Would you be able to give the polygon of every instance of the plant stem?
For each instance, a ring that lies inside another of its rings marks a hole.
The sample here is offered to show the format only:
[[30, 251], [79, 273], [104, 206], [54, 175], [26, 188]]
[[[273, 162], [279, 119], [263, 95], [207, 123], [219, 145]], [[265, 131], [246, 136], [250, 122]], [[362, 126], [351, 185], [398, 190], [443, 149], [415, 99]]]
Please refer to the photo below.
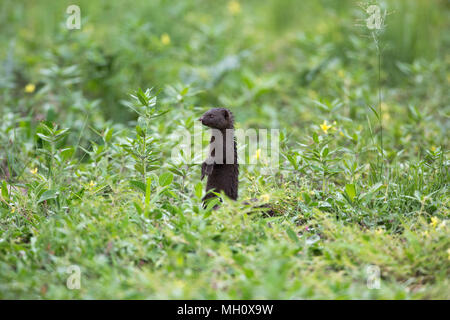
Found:
[[382, 120], [383, 120], [382, 110], [381, 101], [382, 103], [381, 74], [381, 55], [379, 47], [377, 42], [378, 67], [378, 96], [379, 112], [380, 132], [380, 137], [381, 157], [381, 175], [383, 171], [384, 161], [384, 153], [383, 134], [383, 124]]

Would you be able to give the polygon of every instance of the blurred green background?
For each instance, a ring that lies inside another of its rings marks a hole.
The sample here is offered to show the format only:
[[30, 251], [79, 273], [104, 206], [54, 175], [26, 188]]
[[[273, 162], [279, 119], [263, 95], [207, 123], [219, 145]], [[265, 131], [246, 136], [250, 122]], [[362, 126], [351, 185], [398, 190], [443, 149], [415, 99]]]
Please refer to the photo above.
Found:
[[[307, 94], [308, 88], [321, 96], [335, 94], [343, 95], [341, 84], [327, 79], [329, 75], [352, 68], [352, 86], [372, 85], [376, 79], [376, 56], [373, 44], [365, 29], [365, 14], [358, 2], [347, 0], [296, 1], [292, 0], [262, 1], [211, 1], [207, 0], [175, 1], [76, 1], [28, 1], [2, 0], [0, 4], [0, 58], [8, 70], [26, 82], [38, 83], [42, 81], [39, 70], [55, 65], [62, 67], [78, 65], [82, 80], [69, 89], [80, 90], [89, 98], [100, 98], [102, 109], [107, 117], [120, 121], [132, 116], [119, 104], [124, 95], [138, 87], [159, 87], [180, 83], [200, 88], [204, 91], [196, 102], [205, 105], [228, 105], [234, 108], [248, 107], [237, 115], [245, 120], [249, 105], [256, 104], [258, 108], [278, 104], [281, 109]], [[421, 61], [428, 65], [437, 60], [446, 62], [435, 72], [440, 72], [449, 62], [449, 1], [394, 0], [381, 2], [382, 7], [387, 9], [386, 29], [380, 38], [383, 48], [383, 84], [393, 87], [410, 82], [411, 75], [401, 65]], [[81, 7], [82, 30], [66, 30], [65, 23], [67, 18], [66, 9], [72, 3]], [[246, 86], [254, 85], [255, 80], [260, 87], [252, 101], [244, 98]], [[9, 83], [4, 78], [1, 86], [16, 86], [16, 82]]]

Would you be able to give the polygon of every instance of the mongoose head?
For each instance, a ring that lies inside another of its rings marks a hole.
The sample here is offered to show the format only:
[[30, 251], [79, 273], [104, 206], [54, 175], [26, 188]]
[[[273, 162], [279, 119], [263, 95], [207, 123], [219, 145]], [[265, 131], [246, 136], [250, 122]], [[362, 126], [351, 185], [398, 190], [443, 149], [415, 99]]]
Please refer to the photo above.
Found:
[[213, 108], [204, 113], [202, 117], [198, 119], [204, 125], [211, 128], [220, 129], [229, 129], [233, 128], [234, 121], [232, 113], [228, 109], [222, 108]]

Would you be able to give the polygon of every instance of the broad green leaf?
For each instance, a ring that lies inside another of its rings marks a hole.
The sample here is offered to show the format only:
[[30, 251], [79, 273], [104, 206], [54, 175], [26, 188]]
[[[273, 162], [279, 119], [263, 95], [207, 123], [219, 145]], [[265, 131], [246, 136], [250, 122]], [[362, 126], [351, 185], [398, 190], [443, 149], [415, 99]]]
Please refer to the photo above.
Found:
[[196, 197], [200, 199], [202, 195], [203, 186], [201, 182], [198, 182], [195, 186], [195, 193]]
[[137, 92], [137, 96], [142, 105], [147, 106], [148, 106], [148, 100], [141, 88], [139, 88]]
[[181, 176], [185, 175], [183, 173], [183, 172], [178, 169], [174, 167], [170, 167], [172, 168], [169, 168], [169, 172], [170, 171], [175, 174]]
[[66, 161], [70, 159], [73, 155], [75, 150], [74, 147], [70, 147], [61, 150], [61, 156], [64, 161]]
[[143, 212], [143, 210], [140, 205], [140, 204], [135, 201], [134, 200], [133, 204], [136, 209], [136, 211], [140, 214], [144, 213]]
[[139, 136], [144, 137], [145, 135], [145, 133], [142, 128], [138, 125], [136, 125], [136, 131]]
[[6, 182], [7, 181], [3, 181], [1, 191], [2, 196], [5, 200], [9, 200], [9, 196]]
[[143, 182], [135, 180], [129, 180], [130, 185], [140, 190], [145, 193], [146, 191], [146, 186]]
[[[142, 176], [144, 173], [144, 166], [140, 163], [136, 163], [134, 166], [135, 170], [139, 172]], [[144, 189], [145, 191], [145, 188]]]
[[39, 137], [43, 140], [48, 142], [52, 142], [53, 140], [53, 138], [40, 133], [37, 133], [35, 134]]
[[346, 184], [345, 189], [347, 195], [350, 199], [352, 202], [356, 195], [356, 189], [354, 184]]
[[105, 142], [109, 142], [111, 140], [113, 133], [114, 129], [110, 128], [107, 128], [104, 133], [104, 136]]
[[56, 199], [59, 193], [57, 190], [47, 190], [41, 195], [38, 201], [38, 203], [40, 203], [44, 201], [52, 199]]
[[185, 87], [180, 93], [183, 97], [185, 95], [188, 93], [189, 89], [189, 87]]
[[292, 229], [288, 227], [286, 231], [286, 232], [290, 239], [296, 242], [300, 241], [299, 240], [297, 235]]
[[205, 218], [209, 217], [212, 213], [213, 208], [217, 205], [220, 204], [220, 199], [218, 198], [211, 198], [208, 202], [205, 211], [204, 218]]
[[164, 172], [159, 178], [159, 185], [163, 187], [166, 186], [170, 185], [173, 179], [173, 174], [169, 172]]
[[313, 132], [312, 135], [313, 141], [317, 144], [319, 144], [319, 138], [316, 132]]
[[291, 164], [294, 168], [296, 170], [298, 170], [298, 164], [295, 156], [290, 154], [286, 153], [286, 157]]

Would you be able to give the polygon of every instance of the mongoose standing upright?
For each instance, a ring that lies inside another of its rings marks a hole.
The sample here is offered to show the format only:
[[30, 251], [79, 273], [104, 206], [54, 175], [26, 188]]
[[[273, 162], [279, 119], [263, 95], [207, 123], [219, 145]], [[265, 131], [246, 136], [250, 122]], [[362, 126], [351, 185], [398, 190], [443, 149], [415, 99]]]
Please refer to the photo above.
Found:
[[216, 196], [209, 191], [213, 191], [218, 193], [222, 191], [231, 199], [236, 200], [238, 196], [238, 182], [239, 166], [237, 160], [236, 142], [234, 136], [234, 119], [232, 113], [228, 109], [222, 108], [213, 108], [206, 112], [199, 120], [204, 125], [211, 128], [212, 136], [210, 142], [210, 149], [208, 158], [202, 163], [201, 178], [203, 181], [204, 176], [208, 175], [206, 190], [207, 193], [203, 199], [204, 204], [209, 199]]

